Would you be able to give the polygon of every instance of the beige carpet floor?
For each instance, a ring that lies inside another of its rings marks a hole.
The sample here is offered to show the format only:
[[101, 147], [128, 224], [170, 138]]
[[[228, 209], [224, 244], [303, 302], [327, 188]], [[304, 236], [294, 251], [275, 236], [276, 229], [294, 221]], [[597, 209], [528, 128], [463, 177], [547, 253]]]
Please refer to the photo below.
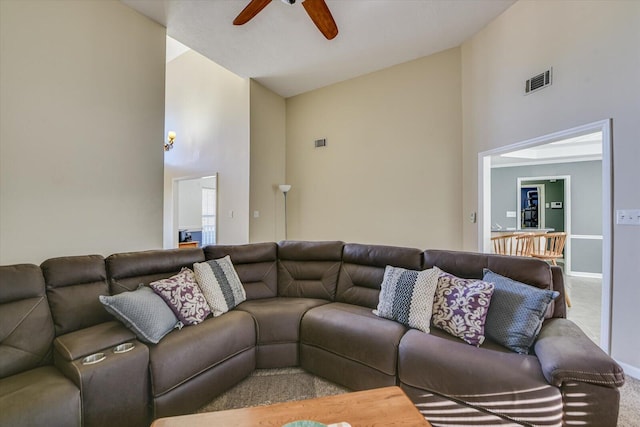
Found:
[[283, 368], [281, 369], [260, 369], [255, 371], [247, 378], [203, 407], [196, 412], [208, 412], [252, 406], [260, 406], [289, 401], [301, 400], [350, 392], [350, 390], [310, 374], [299, 368]]
[[[203, 407], [196, 412], [208, 412], [252, 406], [259, 406], [288, 401], [300, 400], [350, 392], [350, 390], [310, 374], [299, 368], [284, 368], [282, 369], [265, 369], [257, 370], [244, 380]], [[628, 377], [625, 385], [620, 389], [621, 397], [618, 427], [640, 427], [640, 380]]]
[[618, 427], [636, 427], [640, 426], [640, 380], [627, 376], [625, 384], [620, 388], [620, 411], [618, 421]]

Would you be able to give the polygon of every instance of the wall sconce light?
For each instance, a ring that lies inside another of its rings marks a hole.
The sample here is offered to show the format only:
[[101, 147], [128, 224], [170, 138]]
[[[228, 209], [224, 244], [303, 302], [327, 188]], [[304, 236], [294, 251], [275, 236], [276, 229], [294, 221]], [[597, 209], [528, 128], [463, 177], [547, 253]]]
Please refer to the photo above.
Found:
[[279, 187], [280, 191], [283, 193], [284, 197], [284, 209], [285, 229], [285, 240], [287, 240], [287, 194], [291, 189], [291, 185], [285, 184], [280, 184]]
[[167, 141], [168, 142], [164, 143], [164, 151], [168, 151], [172, 149], [176, 137], [176, 133], [173, 131], [169, 131], [167, 135]]

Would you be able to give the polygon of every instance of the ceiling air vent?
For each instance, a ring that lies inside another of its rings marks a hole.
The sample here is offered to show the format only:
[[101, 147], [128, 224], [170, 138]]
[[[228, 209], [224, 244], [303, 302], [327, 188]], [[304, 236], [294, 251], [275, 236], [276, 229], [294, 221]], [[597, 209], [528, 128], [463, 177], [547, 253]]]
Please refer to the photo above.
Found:
[[532, 77], [526, 81], [525, 88], [525, 94], [528, 94], [546, 87], [551, 85], [552, 79], [552, 69], [551, 69]]

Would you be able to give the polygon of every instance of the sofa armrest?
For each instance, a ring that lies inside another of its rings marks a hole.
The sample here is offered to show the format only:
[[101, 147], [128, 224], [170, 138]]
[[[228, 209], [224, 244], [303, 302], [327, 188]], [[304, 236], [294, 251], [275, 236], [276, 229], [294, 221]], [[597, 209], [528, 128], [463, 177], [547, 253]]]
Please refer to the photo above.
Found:
[[102, 350], [136, 339], [135, 334], [123, 326], [120, 322], [114, 321], [110, 321], [76, 331], [57, 337], [54, 341], [54, 358], [59, 357], [65, 361], [71, 361], [76, 360]]
[[575, 323], [566, 319], [555, 318], [546, 320], [534, 346], [535, 352], [540, 362], [543, 373], [548, 382], [553, 385], [559, 387], [564, 383], [570, 381], [576, 381], [614, 388], [622, 386], [625, 380], [624, 373], [620, 366], [591, 340], [585, 334]]

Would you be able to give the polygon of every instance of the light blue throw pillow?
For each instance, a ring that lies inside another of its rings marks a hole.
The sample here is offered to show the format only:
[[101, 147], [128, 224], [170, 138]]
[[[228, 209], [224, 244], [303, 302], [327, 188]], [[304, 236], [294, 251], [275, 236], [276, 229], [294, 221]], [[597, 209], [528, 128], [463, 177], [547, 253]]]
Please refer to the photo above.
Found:
[[141, 285], [137, 290], [123, 293], [112, 296], [99, 296], [99, 300], [104, 306], [106, 310], [119, 320], [128, 328], [132, 330], [141, 341], [156, 344], [167, 334], [178, 325], [178, 319], [162, 298], [151, 289]]
[[541, 328], [548, 305], [560, 294], [555, 291], [540, 289], [497, 274], [487, 269], [484, 269], [483, 281], [494, 283], [495, 287], [487, 315], [485, 326], [485, 335], [492, 340], [518, 353], [527, 355]]

